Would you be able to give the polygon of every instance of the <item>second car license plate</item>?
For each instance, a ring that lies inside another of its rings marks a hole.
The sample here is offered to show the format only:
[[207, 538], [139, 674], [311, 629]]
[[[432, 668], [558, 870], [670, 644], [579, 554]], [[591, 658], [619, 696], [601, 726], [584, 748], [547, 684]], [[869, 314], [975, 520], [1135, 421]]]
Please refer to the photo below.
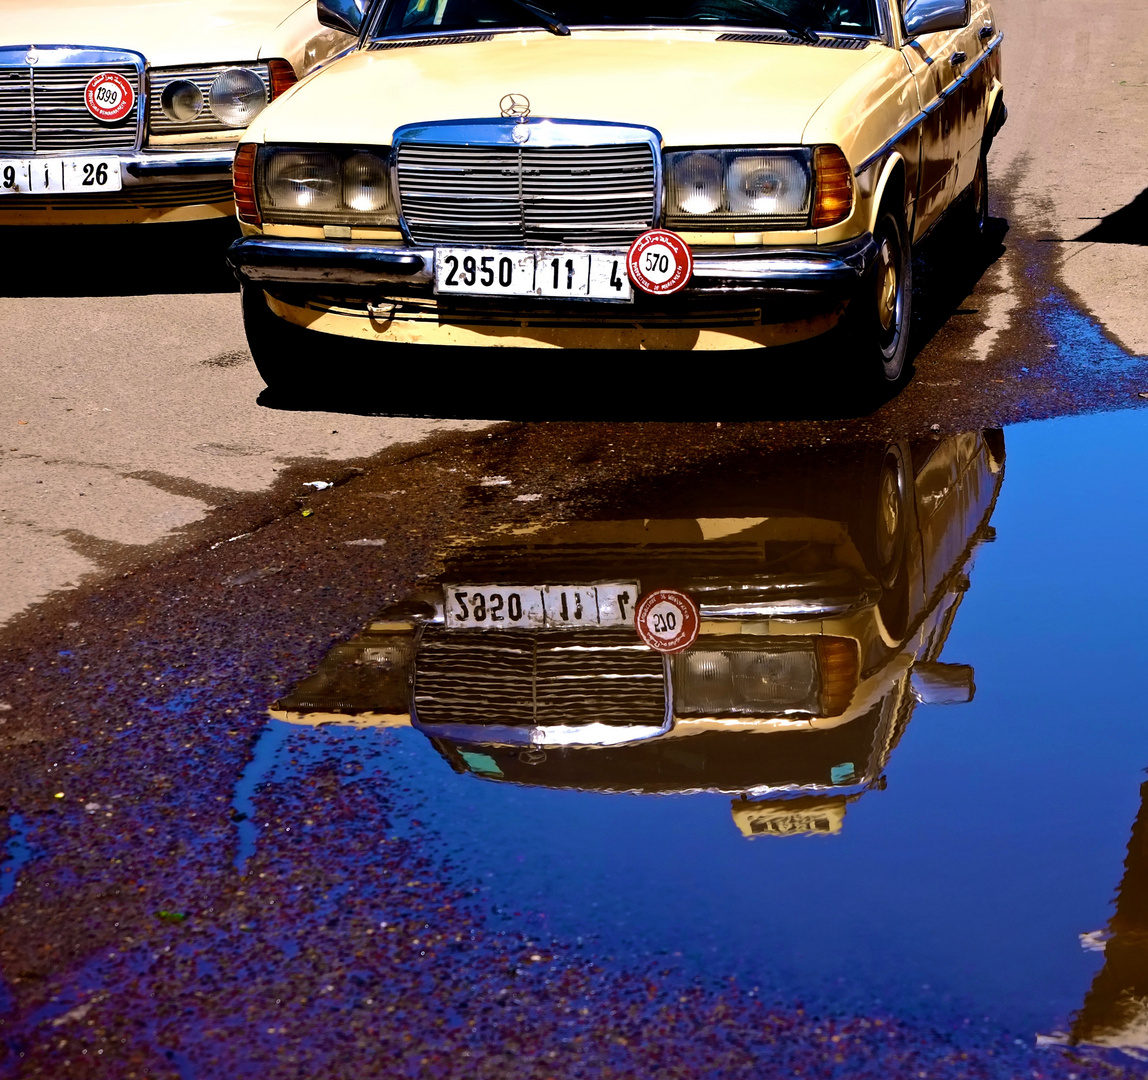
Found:
[[444, 604], [445, 624], [448, 629], [534, 629], [626, 626], [632, 624], [634, 607], [639, 595], [637, 582], [583, 585], [507, 586], [503, 585], [461, 584], [444, 586]]
[[621, 301], [633, 301], [633, 289], [627, 273], [625, 252], [594, 252], [565, 249], [529, 251], [511, 249], [440, 247], [435, 249], [435, 292], [461, 295], [530, 296]]
[[64, 158], [0, 159], [0, 195], [40, 193], [90, 193], [122, 190], [121, 164], [118, 157], [77, 157]]

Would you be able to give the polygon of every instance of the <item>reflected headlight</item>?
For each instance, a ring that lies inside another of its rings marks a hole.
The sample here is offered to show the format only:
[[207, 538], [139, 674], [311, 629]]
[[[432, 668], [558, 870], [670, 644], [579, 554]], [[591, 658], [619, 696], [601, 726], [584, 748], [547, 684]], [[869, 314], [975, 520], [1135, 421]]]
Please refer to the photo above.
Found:
[[224, 71], [212, 82], [208, 94], [208, 103], [212, 113], [226, 128], [245, 128], [264, 109], [268, 99], [266, 85], [257, 73], [247, 68], [232, 68]]
[[798, 714], [822, 717], [838, 716], [846, 710], [857, 684], [859, 669], [858, 646], [853, 639], [815, 636], [801, 637], [723, 636], [700, 640], [688, 650], [672, 657], [672, 673], [675, 715], [682, 717], [765, 717]]
[[667, 183], [667, 226], [687, 230], [733, 230], [799, 228], [808, 227], [812, 185], [812, 152], [808, 147], [789, 150], [700, 150], [667, 152], [665, 156]]
[[266, 146], [260, 149], [256, 169], [258, 200], [263, 220], [274, 223], [387, 225], [398, 224], [392, 196], [388, 147], [369, 150], [315, 147], [297, 148]]

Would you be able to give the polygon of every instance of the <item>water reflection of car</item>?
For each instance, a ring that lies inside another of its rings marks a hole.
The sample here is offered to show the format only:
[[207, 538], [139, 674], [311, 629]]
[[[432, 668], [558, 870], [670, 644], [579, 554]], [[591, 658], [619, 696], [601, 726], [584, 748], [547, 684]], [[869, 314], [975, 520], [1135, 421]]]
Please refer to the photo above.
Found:
[[[305, 330], [388, 343], [628, 349], [719, 350], [757, 348], [813, 337], [843, 321], [859, 364], [879, 379], [899, 380], [904, 370], [911, 301], [911, 248], [949, 209], [968, 209], [970, 245], [987, 217], [987, 150], [1004, 119], [998, 26], [986, 0], [854, 0], [826, 5], [809, 0], [680, 0], [670, 3], [525, 3], [520, 0], [318, 0], [321, 19], [359, 35], [359, 46], [259, 119], [246, 134], [235, 175], [239, 216], [247, 236], [232, 247], [232, 262], [243, 281], [247, 335], [260, 372], [270, 385], [314, 384], [326, 348]], [[671, 230], [653, 247], [629, 248], [652, 229]]]
[[[276, 705], [275, 716], [312, 723], [353, 718], [361, 724], [411, 724], [425, 733], [454, 768], [486, 779], [592, 790], [658, 793], [707, 790], [734, 794], [734, 817], [745, 834], [837, 831], [847, 802], [882, 782], [883, 769], [918, 701], [968, 701], [973, 691], [971, 668], [938, 660], [964, 591], [973, 547], [991, 533], [988, 522], [1003, 474], [1003, 439], [992, 431], [878, 447], [811, 450], [662, 483], [623, 504], [634, 516], [510, 527], [460, 542], [448, 553], [440, 590], [406, 600], [352, 641], [335, 647], [316, 673]], [[686, 650], [666, 656], [643, 642], [632, 623], [636, 595], [667, 587], [687, 592], [700, 609], [700, 635]], [[491, 620], [496, 597], [519, 596], [516, 620], [505, 602]], [[655, 518], [655, 506], [692, 516]]]
[[116, 0], [52, 3], [0, 0], [0, 225], [128, 223], [227, 217], [234, 213], [230, 166], [240, 134], [263, 108], [310, 69], [354, 40], [318, 23], [312, 0], [195, 0], [162, 0], [150, 3]]

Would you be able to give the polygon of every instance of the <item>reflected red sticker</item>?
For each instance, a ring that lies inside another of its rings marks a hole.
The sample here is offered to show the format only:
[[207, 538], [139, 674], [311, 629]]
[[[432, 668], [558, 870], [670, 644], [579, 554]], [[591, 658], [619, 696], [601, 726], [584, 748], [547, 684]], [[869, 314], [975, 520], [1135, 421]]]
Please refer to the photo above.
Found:
[[674, 653], [684, 650], [696, 640], [699, 630], [699, 610], [690, 596], [677, 590], [662, 589], [651, 592], [642, 597], [635, 611], [635, 627], [643, 642], [651, 648], [664, 653]]
[[660, 229], [652, 229], [640, 235], [632, 244], [627, 254], [627, 270], [632, 283], [644, 292], [655, 295], [666, 295], [686, 287], [692, 275], [693, 264], [691, 250], [683, 239], [671, 231]]
[[130, 83], [120, 74], [113, 72], [102, 72], [93, 77], [87, 84], [84, 97], [87, 109], [97, 119], [106, 122], [116, 122], [122, 120], [130, 113], [134, 103], [134, 92]]

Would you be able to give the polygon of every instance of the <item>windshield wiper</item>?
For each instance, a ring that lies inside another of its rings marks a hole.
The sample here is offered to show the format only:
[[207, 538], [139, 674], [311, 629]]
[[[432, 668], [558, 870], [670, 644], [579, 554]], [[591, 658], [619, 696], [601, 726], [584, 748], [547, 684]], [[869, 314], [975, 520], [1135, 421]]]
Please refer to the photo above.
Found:
[[559, 20], [551, 13], [524, 0], [509, 0], [510, 3], [534, 16], [552, 33], [558, 36], [570, 36], [570, 28]]

